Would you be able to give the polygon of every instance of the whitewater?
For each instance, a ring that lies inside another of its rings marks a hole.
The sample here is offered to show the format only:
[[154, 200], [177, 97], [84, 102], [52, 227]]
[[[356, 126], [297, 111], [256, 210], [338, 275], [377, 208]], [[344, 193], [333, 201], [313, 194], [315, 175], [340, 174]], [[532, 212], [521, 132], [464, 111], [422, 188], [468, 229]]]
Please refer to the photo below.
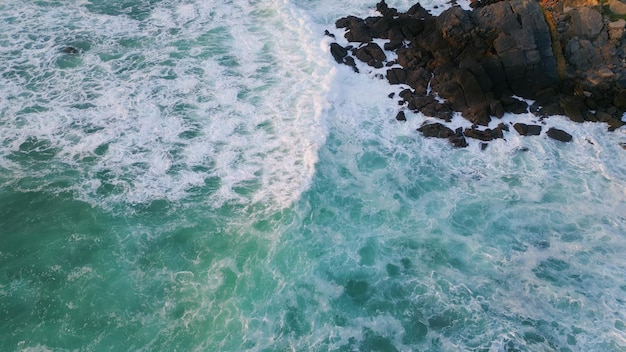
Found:
[[[407, 111], [407, 122], [396, 121], [399, 104], [387, 96], [404, 88], [387, 84], [380, 71], [359, 63], [360, 74], [332, 60], [329, 43], [348, 44], [333, 23], [342, 16], [376, 16], [374, 0], [280, 0], [178, 1], [170, 0], [29, 0], [0, 3], [0, 351], [625, 351], [626, 347], [626, 173], [625, 128], [609, 133], [604, 123], [573, 123], [561, 115], [540, 122], [530, 114], [507, 114], [500, 122], [535, 121], [570, 132], [574, 141], [562, 144], [543, 135], [523, 138], [513, 130], [483, 150], [475, 140], [468, 148], [455, 149], [445, 140], [423, 138], [415, 129], [434, 118]], [[451, 5], [441, 0], [420, 2], [435, 15]], [[406, 11], [414, 1], [388, 0], [388, 5]], [[461, 116], [455, 116], [452, 127], [469, 126]]]

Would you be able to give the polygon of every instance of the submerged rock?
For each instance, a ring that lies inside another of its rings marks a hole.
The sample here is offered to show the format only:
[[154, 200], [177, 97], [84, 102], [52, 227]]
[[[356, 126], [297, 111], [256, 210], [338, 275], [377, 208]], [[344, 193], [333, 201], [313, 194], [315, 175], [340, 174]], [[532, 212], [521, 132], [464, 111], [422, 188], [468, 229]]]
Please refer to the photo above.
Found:
[[76, 48], [71, 46], [67, 46], [61, 49], [62, 54], [63, 53], [68, 54], [77, 54], [79, 53], [79, 49]]

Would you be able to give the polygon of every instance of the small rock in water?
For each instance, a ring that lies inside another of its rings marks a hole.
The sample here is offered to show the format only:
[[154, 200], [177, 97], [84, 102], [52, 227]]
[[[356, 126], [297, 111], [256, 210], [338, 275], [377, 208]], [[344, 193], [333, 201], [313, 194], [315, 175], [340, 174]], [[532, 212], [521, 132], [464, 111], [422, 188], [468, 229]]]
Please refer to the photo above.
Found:
[[548, 137], [549, 137], [553, 139], [558, 140], [562, 142], [569, 142], [572, 140], [572, 136], [568, 133], [562, 130], [555, 128], [550, 128], [547, 132]]
[[407, 120], [405, 115], [404, 111], [399, 111], [396, 116], [396, 120], [399, 121], [405, 121]]
[[66, 54], [78, 54], [79, 52], [79, 50], [78, 49], [71, 46], [67, 46], [63, 48], [62, 47], [61, 52], [62, 52]]

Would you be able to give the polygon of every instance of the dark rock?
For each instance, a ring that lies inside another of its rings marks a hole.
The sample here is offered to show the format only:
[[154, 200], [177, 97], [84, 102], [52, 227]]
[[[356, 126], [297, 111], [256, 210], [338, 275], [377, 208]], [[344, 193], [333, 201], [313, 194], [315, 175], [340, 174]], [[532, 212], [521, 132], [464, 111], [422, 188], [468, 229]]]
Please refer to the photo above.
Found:
[[598, 122], [598, 120], [595, 114], [588, 110], [584, 110], [583, 112], [582, 110], [583, 117], [585, 121], [596, 122]]
[[503, 96], [500, 101], [505, 111], [511, 113], [516, 114], [520, 114], [528, 112], [528, 104], [524, 101], [519, 100], [509, 96]]
[[325, 30], [324, 33], [327, 36], [333, 38], [335, 38], [335, 35], [331, 33], [327, 30]]
[[458, 148], [464, 148], [468, 146], [466, 139], [462, 135], [460, 136], [454, 135], [456, 136], [452, 136], [448, 137], [449, 142], [455, 147]]
[[369, 17], [365, 19], [366, 26], [367, 26], [372, 37], [377, 38], [382, 38], [387, 39], [389, 29], [394, 26], [395, 22], [393, 18], [385, 17], [381, 17]]
[[[625, 125], [621, 118], [626, 111], [626, 73], [622, 61], [626, 60], [626, 50], [622, 47], [623, 21], [614, 21], [602, 12], [603, 8], [590, 6], [578, 0], [550, 3], [527, 0], [478, 0], [473, 3], [474, 11], [466, 11], [457, 6], [450, 7], [435, 18], [418, 3], [402, 14], [381, 1], [375, 6], [381, 15], [362, 19], [352, 16], [341, 18], [336, 23], [337, 28], [345, 28], [347, 41], [363, 43], [351, 52], [358, 59], [376, 68], [383, 68], [387, 59], [385, 53], [371, 38], [387, 39], [384, 49], [397, 53], [397, 60], [387, 63], [386, 79], [392, 84], [405, 84], [412, 88], [400, 93], [399, 105], [449, 122], [454, 112], [458, 112], [474, 126], [463, 133], [452, 134], [436, 124], [420, 127], [424, 135], [450, 139], [454, 145], [463, 146], [466, 136], [484, 141], [504, 137], [505, 124], [493, 129], [478, 130], [477, 125], [487, 126], [492, 117], [503, 118], [506, 112], [518, 114], [533, 113], [541, 119], [554, 115], [567, 115], [573, 122], [598, 121], [607, 123], [611, 131]], [[331, 52], [336, 61], [351, 66], [358, 72], [349, 48], [331, 45]], [[539, 125], [518, 123], [514, 127], [520, 135], [539, 135], [542, 129]], [[530, 108], [523, 98], [535, 101]]]
[[483, 91], [475, 76], [468, 70], [458, 70], [455, 76], [456, 80], [459, 85], [463, 91], [465, 102], [468, 107], [483, 107], [486, 105], [484, 92]]
[[430, 124], [425, 124], [416, 130], [420, 132], [426, 137], [447, 138], [455, 136], [455, 132], [448, 127], [440, 123], [434, 123]]
[[582, 108], [580, 100], [576, 100], [576, 98], [571, 96], [567, 96], [569, 97], [564, 97], [560, 99], [560, 105], [565, 115], [573, 121], [581, 123], [585, 121], [581, 108]]
[[336, 43], [331, 43], [330, 46], [331, 55], [332, 55], [336, 62], [345, 64], [346, 65], [352, 67], [355, 72], [359, 72], [353, 57], [348, 55], [348, 48], [345, 48], [340, 45]]
[[337, 28], [346, 28], [347, 30], [345, 37], [348, 41], [353, 42], [369, 43], [372, 39], [369, 28], [367, 26], [364, 20], [354, 16], [348, 16], [337, 20], [335, 24]]
[[493, 116], [494, 116], [498, 118], [502, 118], [504, 115], [505, 111], [503, 106], [501, 102], [497, 100], [491, 100], [489, 103], [489, 111], [492, 117]]
[[71, 55], [77, 54], [79, 53], [79, 49], [76, 48], [71, 46], [67, 46], [63, 48], [62, 47], [61, 52], [67, 54], [73, 54]]
[[447, 122], [450, 122], [452, 118], [454, 112], [450, 106], [445, 104], [442, 104], [438, 102], [434, 102], [425, 106], [420, 110], [424, 115], [438, 118]]
[[420, 18], [425, 19], [432, 18], [432, 16], [427, 10], [423, 8], [421, 4], [419, 2], [414, 5], [408, 10], [407, 10], [406, 14], [415, 18]]
[[480, 148], [481, 150], [485, 150], [488, 146], [488, 143], [482, 142], [480, 144]]
[[396, 116], [396, 120], [399, 121], [405, 121], [407, 120], [405, 115], [404, 111], [399, 111]]
[[615, 91], [614, 99], [613, 100], [613, 104], [618, 108], [622, 109], [626, 109], [626, 89], [617, 88]]
[[[539, 88], [553, 86], [559, 82], [556, 61], [553, 52], [549, 29], [538, 3], [533, 1], [513, 0], [495, 3], [476, 10], [473, 17], [479, 30], [493, 38], [493, 49], [497, 55], [493, 59], [499, 59], [508, 83], [514, 94], [528, 97]], [[502, 78], [497, 75], [491, 77], [494, 82], [501, 82]], [[485, 72], [493, 71], [494, 67], [491, 62]]]
[[613, 131], [622, 127], [625, 123], [619, 119], [614, 117], [612, 117], [605, 122], [607, 122], [609, 126], [608, 130], [611, 131]]
[[405, 84], [407, 78], [405, 69], [401, 68], [392, 68], [387, 70], [387, 72], [386, 76], [389, 83], [393, 85], [398, 84]]
[[358, 73], [360, 72], [356, 66], [356, 63], [353, 57], [349, 56], [346, 56], [344, 59], [344, 63], [348, 66], [352, 67], [355, 72]]
[[403, 41], [399, 40], [394, 40], [384, 44], [384, 46], [383, 46], [385, 50], [392, 51], [401, 48], [403, 45]]
[[550, 128], [547, 132], [547, 136], [553, 139], [563, 142], [569, 142], [572, 140], [572, 136], [566, 132], [562, 130], [554, 128]]
[[432, 74], [427, 70], [421, 67], [417, 67], [409, 71], [406, 79], [406, 83], [411, 87], [419, 94], [426, 95], [428, 90], [429, 82], [432, 76]]
[[474, 128], [466, 128], [464, 132], [465, 136], [487, 142], [491, 140], [500, 138], [504, 138], [503, 129], [508, 131], [508, 127], [504, 126], [504, 124], [500, 124], [499, 126], [493, 129], [488, 128], [484, 130], [478, 130]]
[[527, 131], [526, 135], [538, 135], [541, 133], [542, 127], [539, 125], [527, 125]]
[[343, 47], [337, 43], [332, 42], [330, 45], [330, 50], [331, 54], [337, 63], [344, 63], [344, 58], [348, 55], [348, 51]]
[[508, 131], [508, 127], [501, 123], [496, 128], [492, 129], [488, 129], [486, 130], [490, 132], [492, 138], [495, 139], [500, 139], [504, 138], [503, 130], [504, 131]]
[[466, 128], [464, 131], [465, 136], [483, 141], [491, 141], [493, 138], [492, 134], [490, 129], [483, 130], [483, 131], [472, 128]]
[[384, 17], [388, 17], [387, 18], [396, 16], [398, 13], [396, 9], [394, 8], [389, 8], [387, 4], [386, 4], [384, 0], [381, 0], [376, 6], [377, 11]]
[[452, 136], [448, 137], [448, 140], [454, 147], [459, 148], [463, 148], [468, 146], [467, 142], [464, 135], [463, 134], [463, 129], [460, 127], [455, 130], [454, 136]]
[[433, 96], [423, 96], [417, 95], [415, 96], [411, 96], [408, 102], [409, 102], [408, 108], [412, 110], [417, 110], [417, 111], [421, 110], [427, 106], [431, 104], [438, 103], [436, 100]]
[[516, 131], [521, 135], [523, 136], [530, 135], [539, 135], [541, 131], [541, 126], [537, 125], [529, 125], [522, 123], [515, 123], [513, 126]]
[[597, 37], [603, 29], [604, 23], [602, 16], [596, 9], [588, 6], [579, 6], [571, 11], [571, 19], [569, 28], [570, 34], [581, 38], [592, 39]]
[[366, 63], [370, 66], [377, 68], [383, 68], [383, 62], [387, 60], [385, 53], [380, 47], [380, 46], [374, 43], [369, 43], [365, 45], [354, 50], [355, 56], [360, 60]]
[[[563, 115], [565, 114], [562, 107], [567, 105], [561, 105], [561, 101], [557, 98], [549, 100], [542, 102], [537, 101], [530, 107], [530, 111], [536, 115], [543, 117], [547, 117], [555, 115]], [[572, 104], [570, 114], [575, 118], [576, 115], [575, 105]]]
[[412, 89], [403, 89], [399, 94], [400, 97], [407, 101], [411, 99], [414, 96], [412, 91], [410, 90]]
[[574, 66], [575, 69], [582, 70], [589, 70], [594, 64], [594, 62], [599, 61], [599, 57], [597, 55], [597, 50], [591, 42], [591, 41], [574, 37], [568, 41], [565, 50], [565, 56], [570, 64]]

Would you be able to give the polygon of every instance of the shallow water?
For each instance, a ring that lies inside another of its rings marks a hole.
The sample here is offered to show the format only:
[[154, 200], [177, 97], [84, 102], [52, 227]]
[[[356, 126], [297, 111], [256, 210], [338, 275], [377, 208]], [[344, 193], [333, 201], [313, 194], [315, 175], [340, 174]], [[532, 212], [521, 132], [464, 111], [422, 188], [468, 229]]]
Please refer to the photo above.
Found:
[[[626, 347], [626, 234], [626, 155], [618, 143], [626, 141], [624, 129], [607, 134], [605, 124], [575, 124], [562, 117], [551, 117], [546, 123], [572, 133], [574, 142], [565, 145], [542, 136], [522, 138], [512, 131], [482, 152], [476, 142], [465, 149], [454, 149], [444, 140], [425, 139], [414, 131], [428, 117], [407, 112], [407, 123], [394, 121], [398, 106], [387, 94], [400, 91], [363, 66], [359, 75], [333, 62], [324, 30], [332, 31], [345, 44], [332, 23], [343, 15], [371, 16], [376, 1], [233, 0], [225, 3], [127, 0], [123, 1], [32, 1], [0, 5], [0, 75], [0, 337], [0, 351], [72, 350], [321, 351], [483, 351], [623, 351]], [[387, 1], [402, 11], [413, 5], [408, 1]], [[423, 5], [437, 14], [444, 4], [426, 1]], [[80, 49], [78, 55], [61, 52], [66, 45]], [[507, 115], [505, 124], [529, 118]]]

